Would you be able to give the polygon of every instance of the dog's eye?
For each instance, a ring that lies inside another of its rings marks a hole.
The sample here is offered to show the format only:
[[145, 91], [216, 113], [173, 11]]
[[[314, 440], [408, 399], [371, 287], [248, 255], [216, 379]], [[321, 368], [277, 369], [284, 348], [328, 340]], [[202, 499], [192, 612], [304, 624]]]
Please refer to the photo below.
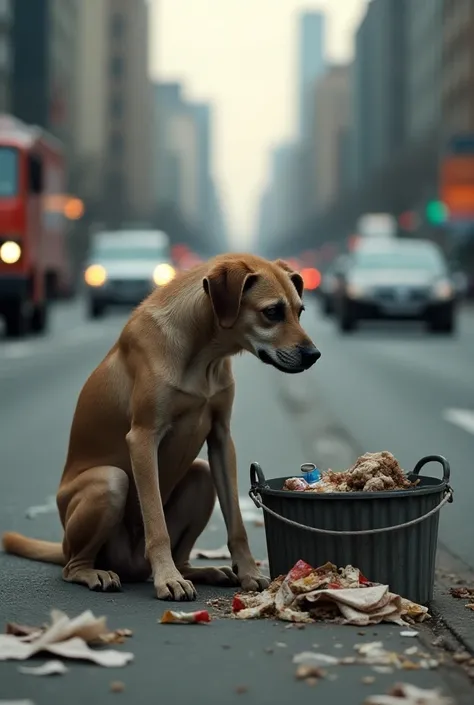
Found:
[[276, 305], [270, 306], [262, 310], [262, 314], [270, 321], [274, 322], [283, 321], [285, 317], [284, 305], [277, 304]]

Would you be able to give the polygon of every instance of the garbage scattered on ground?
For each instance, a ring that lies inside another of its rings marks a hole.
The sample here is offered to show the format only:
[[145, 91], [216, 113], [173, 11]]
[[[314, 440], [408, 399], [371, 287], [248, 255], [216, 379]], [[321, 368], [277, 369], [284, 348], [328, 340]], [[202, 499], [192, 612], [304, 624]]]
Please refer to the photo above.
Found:
[[312, 665], [305, 665], [301, 664], [303, 665], [299, 665], [296, 671], [295, 676], [297, 680], [304, 680], [309, 685], [316, 685], [318, 681], [326, 677], [326, 671], [318, 666]]
[[392, 673], [396, 670], [435, 670], [439, 665], [439, 661], [434, 659], [427, 653], [421, 651], [416, 647], [409, 649], [410, 656], [414, 656], [416, 660], [409, 658], [407, 652], [401, 653], [385, 649], [382, 642], [372, 642], [361, 644], [357, 644], [353, 647], [357, 655], [351, 656], [337, 657], [331, 654], [309, 651], [302, 652], [293, 656], [293, 663], [299, 666], [320, 668], [324, 667], [339, 666], [362, 665], [370, 666], [376, 673]]
[[120, 642], [125, 632], [132, 634], [127, 630], [112, 632], [107, 628], [105, 616], [98, 618], [89, 610], [72, 619], [60, 610], [52, 609], [51, 614], [51, 624], [36, 628], [12, 624], [7, 625], [7, 632], [0, 635], [0, 661], [9, 660], [26, 660], [33, 656], [42, 652], [48, 652], [64, 658], [87, 660], [105, 667], [122, 667], [134, 659], [133, 654], [110, 649], [97, 651], [90, 648], [91, 645], [101, 645]]
[[39, 676], [60, 675], [65, 673], [69, 670], [62, 661], [56, 660], [50, 660], [41, 665], [32, 667], [22, 666], [18, 666], [18, 671], [24, 674]]
[[410, 630], [400, 631], [400, 636], [405, 637], [412, 638], [417, 637], [419, 633], [416, 631]]
[[344, 471], [320, 470], [320, 478], [316, 482], [308, 483], [304, 478], [296, 477], [287, 479], [284, 484], [284, 489], [291, 491], [300, 491], [322, 493], [345, 492], [354, 492], [358, 491], [371, 492], [404, 490], [413, 488], [419, 483], [418, 479], [412, 483], [394, 456], [387, 451], [372, 453], [367, 453], [359, 457], [354, 465]]
[[449, 697], [444, 697], [438, 689], [428, 690], [420, 688], [411, 684], [402, 683], [394, 685], [386, 695], [376, 695], [370, 696], [364, 701], [364, 705], [454, 705], [454, 701]]
[[226, 545], [216, 549], [202, 549], [196, 548], [192, 550], [190, 556], [191, 560], [200, 559], [222, 560], [226, 560], [231, 558], [230, 552]]
[[189, 612], [166, 610], [159, 621], [163, 624], [186, 624], [209, 623], [211, 620], [211, 616], [207, 610], [200, 610], [192, 612]]
[[234, 617], [240, 619], [250, 619], [270, 617], [290, 622], [310, 623], [320, 621], [363, 626], [385, 622], [389, 622], [405, 626], [410, 623], [420, 622], [429, 617], [427, 608], [412, 602], [390, 592], [388, 586], [369, 582], [358, 569], [351, 566], [338, 568], [330, 562], [316, 569], [300, 559], [287, 575], [276, 578], [267, 589], [260, 593], [239, 593], [234, 596], [232, 607]]

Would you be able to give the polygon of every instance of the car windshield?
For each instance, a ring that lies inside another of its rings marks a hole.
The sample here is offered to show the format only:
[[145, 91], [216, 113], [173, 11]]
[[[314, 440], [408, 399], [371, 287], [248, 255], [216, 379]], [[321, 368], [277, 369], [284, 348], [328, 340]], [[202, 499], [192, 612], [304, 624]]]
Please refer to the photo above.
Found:
[[355, 267], [359, 270], [393, 269], [402, 270], [426, 270], [434, 272], [439, 272], [444, 271], [445, 267], [441, 256], [435, 249], [405, 249], [385, 251], [360, 251], [356, 253], [353, 260]]
[[118, 247], [110, 246], [99, 247], [93, 250], [93, 259], [110, 261], [111, 260], [162, 260], [164, 261], [169, 259], [169, 254], [165, 249], [158, 247], [144, 247], [122, 246]]
[[5, 147], [0, 147], [0, 197], [11, 197], [17, 195], [18, 185], [18, 152], [15, 148]]

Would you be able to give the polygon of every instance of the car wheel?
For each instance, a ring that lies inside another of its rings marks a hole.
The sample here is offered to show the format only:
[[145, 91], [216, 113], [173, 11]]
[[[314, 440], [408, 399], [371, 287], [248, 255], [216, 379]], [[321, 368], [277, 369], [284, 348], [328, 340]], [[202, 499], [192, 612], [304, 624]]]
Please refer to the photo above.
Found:
[[89, 309], [88, 314], [89, 318], [96, 319], [100, 318], [104, 315], [105, 311], [105, 307], [102, 303], [95, 301], [91, 301], [89, 304]]
[[7, 338], [19, 338], [23, 337], [28, 333], [29, 321], [25, 311], [25, 307], [22, 301], [18, 301], [11, 304], [5, 312], [5, 330]]
[[39, 333], [44, 333], [48, 326], [48, 314], [49, 312], [47, 303], [43, 302], [42, 304], [38, 304], [34, 309], [31, 319], [31, 328], [32, 332]]
[[342, 333], [346, 333], [353, 332], [357, 327], [358, 322], [356, 318], [348, 313], [343, 312], [339, 319], [339, 329]]
[[456, 327], [456, 322], [454, 314], [451, 310], [449, 313], [435, 315], [430, 319], [429, 324], [429, 331], [433, 334], [451, 335], [455, 333]]

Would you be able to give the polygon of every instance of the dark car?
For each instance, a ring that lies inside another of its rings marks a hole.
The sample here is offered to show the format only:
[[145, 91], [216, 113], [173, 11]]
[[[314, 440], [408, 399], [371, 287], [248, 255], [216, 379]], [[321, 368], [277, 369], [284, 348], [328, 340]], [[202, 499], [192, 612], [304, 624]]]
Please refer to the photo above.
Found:
[[329, 265], [322, 275], [321, 283], [318, 292], [323, 313], [328, 316], [334, 315], [336, 297], [347, 256], [341, 255]]
[[433, 242], [421, 240], [396, 240], [382, 244], [362, 244], [351, 254], [336, 297], [336, 314], [340, 331], [347, 332], [354, 330], [360, 320], [423, 320], [431, 332], [450, 334], [455, 330], [457, 303], [456, 289], [450, 275], [447, 263], [441, 250]]

